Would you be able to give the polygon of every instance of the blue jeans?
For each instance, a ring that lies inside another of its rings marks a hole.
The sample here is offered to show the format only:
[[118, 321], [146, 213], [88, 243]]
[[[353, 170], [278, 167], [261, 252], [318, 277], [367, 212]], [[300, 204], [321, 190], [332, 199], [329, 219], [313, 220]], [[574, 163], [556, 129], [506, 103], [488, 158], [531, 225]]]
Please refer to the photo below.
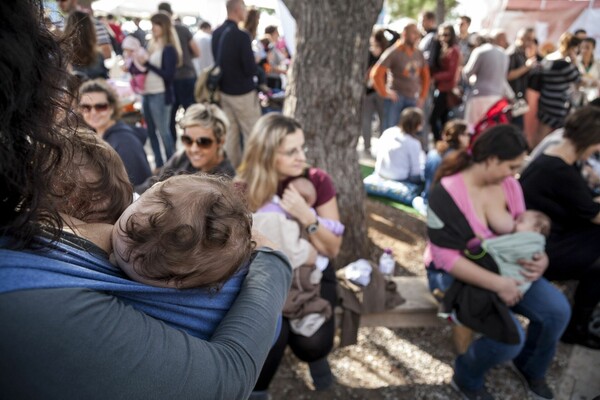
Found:
[[424, 189], [421, 195], [423, 199], [427, 202], [428, 197], [428, 193], [432, 184], [437, 170], [442, 161], [442, 157], [435, 149], [428, 152], [426, 159], [424, 170], [424, 176], [425, 184]]
[[[156, 167], [162, 167], [165, 161], [171, 158], [174, 152], [174, 145], [169, 126], [169, 121], [171, 109], [171, 105], [165, 104], [165, 93], [158, 93], [156, 94], [144, 94], [142, 100], [143, 112], [147, 125], [148, 135], [155, 158]], [[166, 157], [164, 160], [161, 151], [160, 143], [156, 133], [157, 128], [164, 147]]]
[[412, 107], [416, 106], [416, 98], [412, 98], [406, 97], [396, 92], [398, 95], [398, 100], [395, 102], [389, 99], [384, 99], [384, 119], [383, 123], [382, 130], [398, 125], [400, 119], [400, 115], [403, 110], [408, 107]]
[[[454, 380], [462, 387], [472, 390], [477, 390], [483, 388], [485, 373], [490, 369], [495, 366], [512, 360], [528, 379], [543, 379], [554, 356], [557, 343], [567, 325], [570, 318], [570, 306], [564, 295], [543, 277], [533, 283], [520, 302], [511, 308], [512, 312], [526, 316], [530, 320], [527, 335], [513, 314], [515, 323], [519, 330], [520, 340], [519, 344], [512, 345], [496, 341], [483, 336], [474, 341], [463, 355], [458, 356], [455, 362]], [[452, 276], [444, 271], [427, 268], [429, 284], [431, 289], [438, 288], [443, 291], [449, 287], [453, 280]]]
[[196, 77], [191, 78], [177, 79], [173, 81], [175, 100], [173, 104], [172, 104], [170, 120], [170, 129], [174, 144], [177, 144], [177, 139], [176, 122], [175, 117], [180, 106], [185, 110], [191, 105], [195, 103], [194, 91], [196, 79]]

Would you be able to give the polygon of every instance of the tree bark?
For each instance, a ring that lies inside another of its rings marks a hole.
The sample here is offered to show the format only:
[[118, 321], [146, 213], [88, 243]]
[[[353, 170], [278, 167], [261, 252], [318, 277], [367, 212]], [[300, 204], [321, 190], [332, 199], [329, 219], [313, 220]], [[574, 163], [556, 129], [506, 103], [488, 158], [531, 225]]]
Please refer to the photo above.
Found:
[[436, 15], [436, 17], [438, 24], [442, 24], [445, 20], [446, 8], [446, 1], [444, 0], [437, 0]]
[[284, 113], [295, 118], [302, 124], [309, 150], [307, 157], [314, 166], [321, 168], [331, 175], [338, 193], [337, 199], [342, 223], [346, 226], [341, 252], [337, 259], [337, 265], [342, 265], [368, 254], [368, 239], [366, 231], [365, 193], [359, 169], [356, 147], [360, 131], [369, 38], [374, 23], [383, 5], [383, 0], [348, 1], [344, 0], [325, 0], [321, 2], [306, 0], [283, 0], [297, 22], [296, 53], [288, 75]]

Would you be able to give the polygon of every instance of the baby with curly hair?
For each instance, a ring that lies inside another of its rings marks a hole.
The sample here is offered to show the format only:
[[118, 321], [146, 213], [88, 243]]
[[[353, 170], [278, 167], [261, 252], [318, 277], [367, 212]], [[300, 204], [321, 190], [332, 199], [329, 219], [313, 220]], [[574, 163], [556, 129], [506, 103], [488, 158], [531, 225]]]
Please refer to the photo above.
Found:
[[226, 179], [206, 174], [174, 176], [153, 186], [126, 209], [114, 226], [112, 237], [113, 250], [117, 264], [131, 279], [154, 286], [173, 287], [179, 289], [217, 285], [227, 280], [243, 265], [247, 263], [253, 250], [252, 233], [252, 219], [243, 202]]

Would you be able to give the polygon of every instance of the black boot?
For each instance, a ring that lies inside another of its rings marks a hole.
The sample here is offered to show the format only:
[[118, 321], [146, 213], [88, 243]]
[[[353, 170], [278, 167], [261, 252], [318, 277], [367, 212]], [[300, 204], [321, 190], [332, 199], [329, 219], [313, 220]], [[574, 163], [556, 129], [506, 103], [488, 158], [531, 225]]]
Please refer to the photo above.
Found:
[[600, 337], [589, 331], [589, 323], [595, 307], [586, 307], [582, 309], [574, 309], [569, 325], [561, 337], [561, 342], [572, 344], [576, 344], [593, 349], [600, 349]]
[[334, 378], [332, 373], [328, 362], [326, 357], [319, 360], [309, 363], [309, 368], [312, 379], [316, 390], [321, 391], [326, 390], [330, 388], [334, 382]]

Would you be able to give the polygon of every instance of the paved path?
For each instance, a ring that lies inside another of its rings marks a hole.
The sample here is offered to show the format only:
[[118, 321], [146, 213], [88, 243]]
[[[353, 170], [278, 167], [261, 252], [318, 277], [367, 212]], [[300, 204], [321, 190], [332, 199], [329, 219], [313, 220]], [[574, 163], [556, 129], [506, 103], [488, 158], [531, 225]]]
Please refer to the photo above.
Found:
[[600, 399], [600, 350], [593, 350], [580, 346], [573, 346], [567, 367], [561, 380], [556, 397], [557, 400], [587, 400]]

